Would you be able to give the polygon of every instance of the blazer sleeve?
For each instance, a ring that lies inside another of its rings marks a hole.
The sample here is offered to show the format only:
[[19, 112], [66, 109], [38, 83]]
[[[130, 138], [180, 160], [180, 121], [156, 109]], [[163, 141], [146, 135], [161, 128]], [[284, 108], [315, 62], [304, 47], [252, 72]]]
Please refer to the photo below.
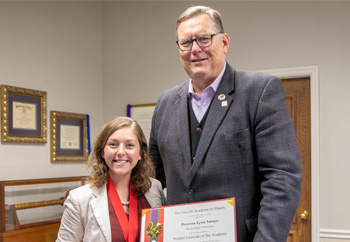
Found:
[[84, 231], [83, 221], [82, 220], [80, 214], [82, 214], [82, 211], [80, 211], [80, 206], [79, 206], [77, 197], [72, 196], [72, 195], [71, 191], [69, 195], [64, 203], [64, 212], [62, 216], [61, 223], [56, 242], [78, 242], [83, 241]]
[[149, 144], [149, 151], [152, 162], [155, 169], [156, 175], [156, 179], [158, 179], [161, 183], [163, 188], [167, 187], [166, 186], [166, 182], [164, 169], [162, 160], [158, 146], [157, 141], [157, 128], [159, 124], [157, 122], [157, 117], [158, 111], [162, 101], [161, 102], [162, 98], [163, 95], [161, 95], [158, 100], [153, 114], [152, 121], [150, 137]]
[[259, 99], [255, 120], [255, 138], [257, 153], [259, 173], [262, 175], [261, 182], [261, 188], [262, 198], [258, 218], [258, 230], [253, 241], [268, 241], [273, 242], [285, 241], [287, 237], [298, 206], [300, 201], [301, 191], [302, 172], [297, 141], [296, 141], [294, 125], [288, 108], [285, 102], [285, 95], [282, 83], [278, 78], [272, 77], [267, 83]]
[[152, 179], [152, 185], [150, 189], [145, 194], [145, 196], [151, 207], [157, 207], [165, 205], [166, 201], [166, 200], [162, 187], [161, 183], [157, 180], [156, 179]]

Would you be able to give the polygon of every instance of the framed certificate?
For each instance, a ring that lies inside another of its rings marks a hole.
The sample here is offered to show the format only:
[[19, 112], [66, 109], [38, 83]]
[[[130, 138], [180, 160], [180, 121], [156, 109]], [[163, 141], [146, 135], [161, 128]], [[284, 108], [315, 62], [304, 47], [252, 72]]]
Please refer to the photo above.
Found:
[[139, 124], [143, 131], [145, 135], [147, 141], [149, 141], [150, 135], [152, 118], [154, 110], [156, 104], [154, 103], [151, 103], [147, 104], [140, 104], [130, 105], [132, 104], [127, 105], [127, 116], [132, 118], [133, 119]]
[[65, 112], [55, 111], [51, 111], [51, 162], [60, 161], [87, 161], [88, 157], [89, 144], [88, 139], [88, 115], [84, 114], [71, 113]]
[[47, 115], [46, 111], [47, 103], [47, 92], [5, 85], [1, 85], [1, 142], [10, 142], [33, 143], [47, 143]]
[[237, 242], [236, 229], [236, 221], [235, 198], [228, 198], [224, 199], [203, 202], [177, 205], [146, 209], [142, 210], [141, 231], [141, 237], [140, 242], [177, 242], [181, 241], [202, 242]]

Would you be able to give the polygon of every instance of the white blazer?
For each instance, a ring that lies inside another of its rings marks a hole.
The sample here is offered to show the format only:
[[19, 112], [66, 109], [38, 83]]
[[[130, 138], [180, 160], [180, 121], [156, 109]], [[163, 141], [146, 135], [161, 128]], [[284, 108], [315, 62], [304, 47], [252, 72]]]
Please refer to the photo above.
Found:
[[[109, 216], [107, 191], [106, 184], [100, 188], [92, 187], [88, 184], [71, 191], [64, 204], [65, 209], [61, 221], [61, 223], [56, 242], [82, 242], [80, 241], [89, 242], [111, 242], [111, 229]], [[160, 183], [157, 179], [152, 179], [152, 186], [145, 196], [151, 207], [157, 207], [165, 205], [165, 197]]]

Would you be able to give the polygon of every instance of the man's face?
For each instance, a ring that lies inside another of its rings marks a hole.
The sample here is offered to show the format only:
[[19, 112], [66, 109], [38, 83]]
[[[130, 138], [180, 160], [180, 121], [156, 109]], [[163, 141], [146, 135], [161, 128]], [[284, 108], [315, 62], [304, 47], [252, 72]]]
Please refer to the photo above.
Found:
[[[188, 51], [183, 51], [179, 49], [180, 59], [185, 70], [190, 77], [195, 82], [203, 82], [209, 85], [213, 82], [223, 69], [225, 64], [225, 55], [227, 52], [229, 45], [229, 38], [227, 34], [222, 34], [213, 36], [211, 45], [207, 47], [199, 47], [195, 41], [193, 41], [192, 48]], [[201, 14], [193, 17], [182, 22], [181, 23], [178, 28], [178, 39], [191, 39], [206, 34], [215, 34], [217, 33], [209, 16], [205, 14]]]

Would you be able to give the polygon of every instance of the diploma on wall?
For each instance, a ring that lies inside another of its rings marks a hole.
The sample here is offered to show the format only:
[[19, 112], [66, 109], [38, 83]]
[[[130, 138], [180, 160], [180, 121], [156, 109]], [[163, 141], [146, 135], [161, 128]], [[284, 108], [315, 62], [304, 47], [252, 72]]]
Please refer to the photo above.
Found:
[[226, 242], [228, 241], [233, 242], [237, 242], [236, 229], [236, 221], [235, 198], [227, 198], [225, 199], [215, 200], [211, 201], [176, 205], [145, 209], [142, 210], [141, 233], [141, 242]]
[[12, 104], [12, 108], [13, 118], [12, 125], [14, 129], [22, 129], [33, 130], [37, 130], [37, 126], [36, 117], [37, 108], [36, 104], [17, 102], [13, 101]]

